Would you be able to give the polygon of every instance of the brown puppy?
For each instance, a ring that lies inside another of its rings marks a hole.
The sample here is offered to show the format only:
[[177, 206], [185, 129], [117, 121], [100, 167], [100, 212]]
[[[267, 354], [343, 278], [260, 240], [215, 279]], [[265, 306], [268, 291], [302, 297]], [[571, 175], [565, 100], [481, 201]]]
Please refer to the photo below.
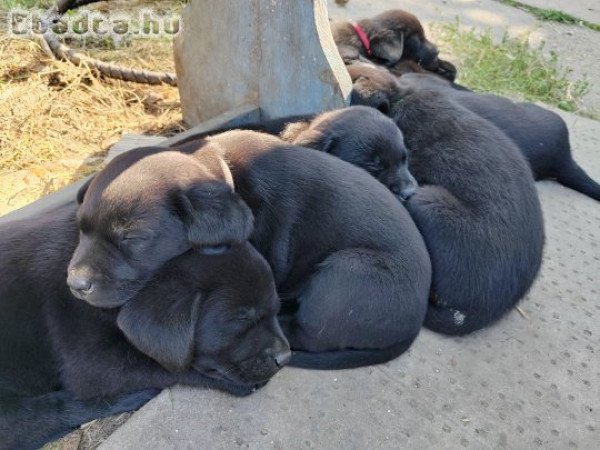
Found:
[[[331, 27], [333, 36], [341, 56], [346, 63], [366, 58], [389, 65], [393, 65], [399, 62], [402, 58], [412, 60], [418, 63], [427, 70], [436, 70], [438, 66], [438, 48], [426, 38], [423, 27], [417, 17], [410, 13], [402, 10], [389, 10], [369, 19], [363, 19], [354, 24], [348, 21], [338, 22], [333, 23]], [[361, 33], [365, 34], [361, 40]]]

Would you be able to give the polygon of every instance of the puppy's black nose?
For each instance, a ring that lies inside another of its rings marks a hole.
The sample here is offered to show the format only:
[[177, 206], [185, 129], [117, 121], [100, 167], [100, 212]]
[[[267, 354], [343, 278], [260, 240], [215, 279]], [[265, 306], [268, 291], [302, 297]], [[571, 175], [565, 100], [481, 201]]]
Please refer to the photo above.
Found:
[[282, 367], [286, 365], [290, 362], [292, 354], [291, 351], [287, 350], [276, 354], [274, 358], [277, 366]]
[[400, 196], [402, 200], [406, 201], [412, 197], [415, 194], [416, 190], [416, 186], [410, 186], [400, 191]]
[[89, 276], [83, 271], [73, 269], [68, 272], [67, 283], [72, 291], [80, 296], [84, 296], [90, 294], [93, 290], [93, 284]]

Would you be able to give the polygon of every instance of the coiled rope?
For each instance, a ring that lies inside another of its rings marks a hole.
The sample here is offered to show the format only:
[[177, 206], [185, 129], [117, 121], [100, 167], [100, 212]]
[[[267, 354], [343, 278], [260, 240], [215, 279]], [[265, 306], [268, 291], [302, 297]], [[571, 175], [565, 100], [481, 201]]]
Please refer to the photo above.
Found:
[[161, 72], [130, 68], [105, 62], [88, 56], [83, 53], [73, 49], [60, 42], [56, 36], [51, 30], [51, 25], [57, 23], [60, 19], [67, 11], [75, 9], [85, 5], [106, 0], [59, 0], [56, 5], [48, 10], [43, 21], [46, 30], [42, 36], [51, 54], [57, 59], [65, 60], [77, 65], [84, 64], [96, 73], [106, 77], [126, 81], [152, 85], [156, 85], [164, 83], [173, 86], [177, 86], [177, 78], [175, 74], [167, 72]]

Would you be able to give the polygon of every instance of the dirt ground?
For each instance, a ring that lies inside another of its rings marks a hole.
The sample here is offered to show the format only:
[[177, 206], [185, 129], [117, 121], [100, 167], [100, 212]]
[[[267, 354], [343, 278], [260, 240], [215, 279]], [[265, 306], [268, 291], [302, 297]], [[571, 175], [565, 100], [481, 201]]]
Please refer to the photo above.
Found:
[[[0, 104], [4, 105], [0, 120], [0, 215], [5, 214], [99, 169], [106, 151], [126, 132], [169, 135], [182, 129], [178, 89], [168, 86], [150, 86], [111, 80], [99, 80], [85, 67], [78, 67], [48, 58], [38, 43], [28, 40], [11, 38], [4, 29], [0, 37]], [[88, 55], [132, 67], [156, 70], [173, 71], [172, 44], [168, 39], [158, 40], [137, 40], [124, 43], [121, 47], [114, 49], [104, 41], [79, 43]], [[6, 11], [0, 11], [0, 22], [6, 23]], [[168, 5], [174, 2], [156, 2]], [[116, 2], [117, 7], [124, 2]]]

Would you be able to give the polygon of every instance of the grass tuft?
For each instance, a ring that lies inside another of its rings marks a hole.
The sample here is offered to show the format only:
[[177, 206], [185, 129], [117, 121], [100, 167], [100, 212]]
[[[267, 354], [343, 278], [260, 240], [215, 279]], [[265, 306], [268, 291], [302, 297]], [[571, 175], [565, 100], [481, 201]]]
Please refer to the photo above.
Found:
[[445, 43], [451, 53], [458, 56], [457, 60], [459, 67], [460, 83], [476, 91], [487, 92], [530, 101], [539, 101], [556, 106], [563, 110], [572, 112], [579, 110], [579, 101], [588, 92], [590, 87], [587, 80], [570, 81], [567, 77], [571, 71], [558, 67], [557, 56], [553, 51], [548, 58], [542, 52], [543, 46], [531, 47], [526, 36], [514, 38], [505, 34], [500, 42], [495, 41], [490, 30], [482, 33], [461, 30], [458, 21], [452, 24], [437, 25], [435, 32], [440, 35], [437, 39]]

